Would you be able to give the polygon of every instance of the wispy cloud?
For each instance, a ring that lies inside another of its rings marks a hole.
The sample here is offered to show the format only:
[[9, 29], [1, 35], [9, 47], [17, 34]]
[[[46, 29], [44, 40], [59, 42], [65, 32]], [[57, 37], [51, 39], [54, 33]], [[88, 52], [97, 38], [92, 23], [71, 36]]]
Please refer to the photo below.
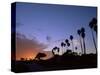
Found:
[[38, 43], [40, 42], [35, 39], [28, 39], [25, 35], [18, 33], [17, 32], [16, 39], [16, 55], [17, 57], [15, 58], [20, 59], [21, 57], [28, 58], [33, 56], [33, 57], [39, 52], [43, 51], [43, 48], [44, 50], [47, 46], [45, 44], [41, 43]]

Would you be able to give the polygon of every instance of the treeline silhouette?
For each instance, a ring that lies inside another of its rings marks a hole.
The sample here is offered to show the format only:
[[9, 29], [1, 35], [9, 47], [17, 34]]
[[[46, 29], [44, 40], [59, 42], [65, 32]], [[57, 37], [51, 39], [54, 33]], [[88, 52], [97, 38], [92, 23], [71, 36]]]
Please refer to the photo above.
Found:
[[[85, 36], [86, 38], [85, 34], [86, 36], [85, 28], [83, 27], [77, 30], [77, 33], [79, 37], [79, 41], [81, 49], [81, 53], [77, 53], [77, 49], [79, 49], [79, 48], [74, 46], [74, 36], [72, 35], [70, 35], [69, 39], [65, 39], [65, 41], [62, 41], [61, 44], [61, 50], [60, 47], [54, 46], [56, 47], [52, 48], [52, 51], [53, 57], [45, 60], [42, 59], [47, 56], [45, 55], [47, 54], [39, 52], [34, 59], [26, 60], [28, 59], [21, 58], [21, 60], [17, 61], [13, 61], [13, 60], [11, 61], [16, 63], [12, 66], [15, 66], [14, 71], [17, 72], [25, 72], [40, 71], [57, 70], [72, 69], [90, 68], [96, 68], [97, 66], [97, 50], [96, 41], [94, 37], [96, 36], [94, 36], [94, 32], [95, 32], [97, 36], [97, 20], [98, 19], [94, 18], [88, 23], [90, 24], [88, 24], [91, 29], [91, 31], [94, 47], [96, 51], [96, 52], [94, 55], [93, 53], [87, 54], [86, 51]], [[73, 48], [69, 49], [70, 45]], [[70, 41], [72, 42], [69, 42]], [[65, 48], [67, 49], [64, 49]]]

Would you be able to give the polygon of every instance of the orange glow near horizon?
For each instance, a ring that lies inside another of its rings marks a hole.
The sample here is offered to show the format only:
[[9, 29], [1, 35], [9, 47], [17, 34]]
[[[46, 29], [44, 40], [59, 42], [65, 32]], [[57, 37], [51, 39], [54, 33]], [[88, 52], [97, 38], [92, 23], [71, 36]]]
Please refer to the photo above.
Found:
[[38, 52], [33, 51], [35, 52], [33, 52], [26, 50], [24, 50], [26, 51], [21, 53], [16, 51], [16, 60], [21, 60], [19, 59], [24, 58], [28, 60], [29, 59], [34, 59], [37, 53]]
[[[28, 59], [26, 60], [34, 59], [39, 51], [37, 51], [31, 52], [30, 50], [28, 51], [28, 50], [22, 53], [20, 53], [16, 51], [16, 60], [20, 60], [21, 58]], [[42, 58], [45, 60], [46, 59], [50, 59], [48, 58], [52, 57], [52, 55], [51, 51], [41, 51], [41, 52], [46, 54], [46, 57]]]

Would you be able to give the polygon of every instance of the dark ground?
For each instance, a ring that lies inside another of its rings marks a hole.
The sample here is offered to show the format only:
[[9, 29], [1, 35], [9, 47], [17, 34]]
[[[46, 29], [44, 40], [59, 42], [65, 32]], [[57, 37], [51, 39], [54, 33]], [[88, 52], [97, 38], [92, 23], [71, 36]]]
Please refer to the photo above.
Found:
[[96, 68], [97, 66], [97, 55], [95, 54], [90, 54], [79, 56], [77, 54], [77, 56], [69, 54], [66, 54], [62, 56], [57, 56], [57, 55], [49, 59], [45, 60], [38, 60], [24, 61], [12, 61], [12, 71], [17, 72], [15, 73], [24, 72], [29, 72], [44, 71], [48, 71], [57, 70], [61, 70], [76, 69], [91, 68]]

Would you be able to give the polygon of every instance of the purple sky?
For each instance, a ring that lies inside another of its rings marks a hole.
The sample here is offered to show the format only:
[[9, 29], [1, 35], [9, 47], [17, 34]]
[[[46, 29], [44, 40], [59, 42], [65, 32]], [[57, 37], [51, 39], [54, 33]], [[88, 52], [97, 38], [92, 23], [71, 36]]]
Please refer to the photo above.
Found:
[[74, 39], [74, 44], [79, 47], [78, 48], [79, 52], [80, 50], [79, 41], [78, 43], [79, 36], [77, 34], [77, 30], [81, 28], [82, 27], [84, 27], [86, 32], [86, 36], [85, 41], [86, 39], [86, 45], [87, 53], [95, 53], [95, 51], [91, 35], [91, 33], [90, 29], [88, 25], [92, 18], [95, 17], [97, 18], [97, 8], [95, 7], [86, 7], [76, 6], [60, 5], [43, 4], [27, 3], [17, 3], [16, 6], [16, 19], [17, 33], [23, 34], [23, 35], [29, 39], [35, 39], [40, 43], [42, 43], [48, 45], [48, 48], [44, 49], [48, 51], [51, 50], [55, 45], [60, 46], [60, 43], [66, 39], [66, 38], [69, 39], [70, 35], [73, 35]]

